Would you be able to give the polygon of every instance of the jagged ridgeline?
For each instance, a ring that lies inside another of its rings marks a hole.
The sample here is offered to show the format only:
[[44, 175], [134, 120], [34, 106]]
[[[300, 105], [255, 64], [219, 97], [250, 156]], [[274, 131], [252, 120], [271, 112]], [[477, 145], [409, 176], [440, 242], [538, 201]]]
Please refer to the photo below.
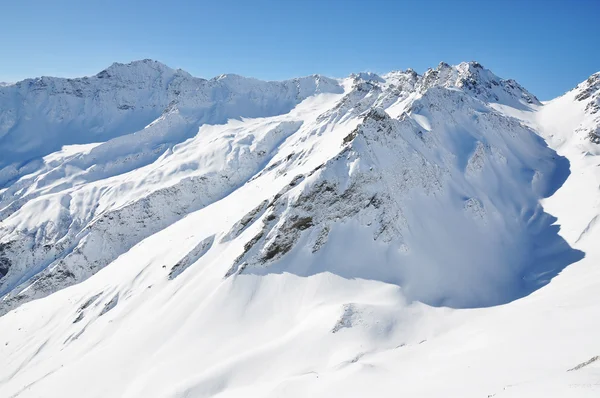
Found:
[[[0, 272], [1, 313], [87, 279], [141, 242], [198, 212], [211, 212], [211, 229], [166, 267], [173, 284], [197, 264], [208, 263], [218, 256], [223, 278], [286, 272], [307, 276], [327, 271], [344, 277], [376, 280], [401, 286], [407, 297], [434, 305], [481, 306], [511, 301], [543, 285], [570, 261], [570, 250], [555, 233], [546, 233], [554, 220], [543, 211], [539, 201], [557, 185], [566, 164], [528, 127], [495, 109], [494, 103], [522, 110], [542, 106], [535, 96], [512, 80], [503, 80], [475, 62], [451, 66], [443, 63], [421, 75], [410, 69], [381, 76], [366, 72], [338, 80], [316, 75], [279, 82], [268, 82], [227, 74], [206, 81], [148, 59], [128, 64], [115, 64], [95, 76], [77, 79], [38, 78], [0, 87]], [[540, 237], [559, 248], [550, 256], [535, 249]], [[580, 99], [597, 101], [594, 88]], [[238, 198], [234, 206], [223, 207], [231, 197]]]

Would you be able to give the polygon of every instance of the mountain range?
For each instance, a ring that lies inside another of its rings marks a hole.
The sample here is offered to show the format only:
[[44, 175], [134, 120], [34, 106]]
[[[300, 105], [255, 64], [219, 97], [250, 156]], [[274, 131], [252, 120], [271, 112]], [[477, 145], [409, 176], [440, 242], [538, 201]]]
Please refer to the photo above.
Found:
[[381, 75], [362, 72], [340, 80], [316, 75], [277, 82], [227, 75], [205, 80], [149, 59], [111, 66], [94, 76], [72, 79], [43, 77], [0, 86], [0, 364], [0, 397], [328, 397], [332, 396], [507, 397], [596, 397], [600, 392], [600, 290], [599, 251], [600, 175], [600, 71], [557, 99], [542, 102], [514, 80], [500, 78], [477, 62], [439, 65], [420, 74], [410, 69]]

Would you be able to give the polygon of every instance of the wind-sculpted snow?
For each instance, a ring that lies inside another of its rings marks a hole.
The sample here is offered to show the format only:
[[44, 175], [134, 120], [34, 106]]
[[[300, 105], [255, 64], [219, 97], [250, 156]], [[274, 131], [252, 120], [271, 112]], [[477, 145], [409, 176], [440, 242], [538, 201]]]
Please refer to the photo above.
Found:
[[[552, 149], [568, 133], [582, 139], [565, 141], [568, 148], [585, 147], [587, 163], [596, 149], [586, 133], [596, 127], [593, 103], [598, 98], [594, 79], [546, 106], [514, 81], [501, 79], [475, 62], [451, 66], [443, 63], [421, 75], [410, 69], [386, 74], [360, 73], [338, 80], [317, 76], [270, 83], [228, 74], [207, 81], [147, 60], [112, 66], [92, 77], [79, 79], [35, 79], [0, 87], [0, 364], [0, 396], [236, 397], [241, 396], [491, 396], [522, 379], [539, 380], [541, 370], [563, 374], [585, 362], [571, 377], [583, 377], [594, 370], [595, 338], [582, 336], [567, 349], [557, 353], [555, 339], [582, 330], [571, 315], [593, 329], [600, 318], [593, 304], [577, 306], [583, 296], [545, 294], [574, 283], [568, 266], [584, 257], [572, 242], [592, 242], [597, 229], [591, 209], [582, 217], [558, 219], [570, 225], [566, 242], [554, 216], [544, 209], [569, 186], [571, 163]], [[557, 122], [558, 108], [570, 110], [571, 119], [563, 125]], [[578, 292], [594, 291], [597, 278], [578, 285]], [[550, 328], [549, 310], [568, 319]], [[464, 374], [481, 381], [465, 390]], [[424, 368], [436, 383], [421, 383]]]

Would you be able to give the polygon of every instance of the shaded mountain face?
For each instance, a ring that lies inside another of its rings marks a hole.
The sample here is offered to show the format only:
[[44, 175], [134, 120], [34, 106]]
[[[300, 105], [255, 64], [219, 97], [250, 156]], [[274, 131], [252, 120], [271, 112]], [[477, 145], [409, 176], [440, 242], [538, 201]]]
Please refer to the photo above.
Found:
[[[523, 109], [541, 106], [538, 100], [514, 81], [501, 79], [474, 61], [453, 66], [443, 63], [421, 76], [409, 69], [380, 76], [366, 72], [341, 80], [313, 76], [280, 82], [265, 82], [228, 74], [206, 81], [148, 59], [125, 65], [115, 64], [95, 76], [78, 79], [39, 78], [0, 88], [0, 136], [2, 189], [0, 199], [0, 288], [2, 312], [89, 278], [138, 243], [196, 211], [210, 211], [210, 206], [250, 185], [264, 187], [262, 192], [244, 201], [251, 205], [239, 221], [216, 215], [211, 250], [237, 252], [234, 242], [243, 246], [223, 276], [289, 272], [304, 276], [327, 271], [349, 278], [372, 279], [401, 286], [407, 298], [437, 305], [468, 307], [494, 305], [516, 299], [547, 283], [556, 273], [581, 255], [563, 242], [538, 201], [558, 188], [568, 173], [568, 161], [556, 155], [531, 129], [495, 110], [493, 104]], [[578, 100], [592, 98], [593, 81], [580, 89]]]

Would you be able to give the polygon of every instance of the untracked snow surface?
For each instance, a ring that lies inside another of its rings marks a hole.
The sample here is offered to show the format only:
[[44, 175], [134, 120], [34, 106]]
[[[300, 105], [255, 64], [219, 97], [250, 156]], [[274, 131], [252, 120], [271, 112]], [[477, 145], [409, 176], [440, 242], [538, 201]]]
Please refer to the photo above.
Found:
[[600, 74], [595, 74], [565, 95], [544, 104], [513, 80], [503, 80], [474, 61], [453, 66], [443, 63], [421, 75], [411, 70], [385, 74], [359, 73], [342, 80], [317, 75], [280, 82], [265, 82], [233, 75], [204, 80], [150, 60], [114, 65], [92, 77], [77, 79], [38, 78], [0, 87], [0, 397], [564, 397], [600, 397], [600, 250], [596, 249], [600, 231]]

